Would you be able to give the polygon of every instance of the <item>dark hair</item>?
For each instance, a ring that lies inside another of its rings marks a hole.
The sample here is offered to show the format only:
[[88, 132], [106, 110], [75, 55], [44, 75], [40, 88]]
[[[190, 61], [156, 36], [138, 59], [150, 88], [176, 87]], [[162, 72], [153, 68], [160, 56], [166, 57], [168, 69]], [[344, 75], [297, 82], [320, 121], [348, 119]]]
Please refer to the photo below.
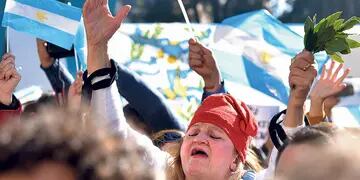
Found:
[[276, 161], [276, 165], [278, 162], [283, 152], [288, 146], [293, 145], [307, 144], [316, 145], [322, 145], [327, 144], [332, 141], [332, 137], [333, 137], [337, 129], [336, 126], [333, 125], [329, 123], [320, 123], [320, 124], [312, 126], [307, 126], [303, 128], [302, 128], [296, 132], [285, 141], [283, 145], [279, 148], [277, 157]]
[[63, 112], [52, 112], [47, 109], [47, 115], [35, 116], [30, 120], [26, 121], [13, 121], [6, 124], [0, 129], [0, 172], [5, 172], [11, 170], [25, 170], [40, 164], [45, 161], [52, 161], [66, 164], [75, 172], [77, 179], [81, 180], [124, 179], [155, 179], [155, 174], [153, 165], [149, 164], [146, 159], [147, 150], [131, 141], [126, 141], [117, 133], [104, 126], [89, 119], [85, 121], [78, 118], [74, 118], [67, 115]]
[[23, 105], [24, 108], [23, 109], [22, 117], [27, 118], [31, 117], [31, 116], [40, 112], [43, 108], [52, 109], [58, 107], [58, 103], [55, 94], [47, 93], [45, 93], [41, 95], [41, 97], [37, 100], [28, 102]]

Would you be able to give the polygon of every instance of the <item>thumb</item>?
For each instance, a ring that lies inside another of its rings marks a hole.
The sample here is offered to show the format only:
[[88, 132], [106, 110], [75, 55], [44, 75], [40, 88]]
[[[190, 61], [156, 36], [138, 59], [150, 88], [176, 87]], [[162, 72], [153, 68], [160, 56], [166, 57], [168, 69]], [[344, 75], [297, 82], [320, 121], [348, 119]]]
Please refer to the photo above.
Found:
[[190, 39], [189, 39], [188, 43], [191, 45], [196, 45], [197, 41], [193, 38], [192, 38]]
[[202, 50], [203, 54], [207, 55], [212, 56], [212, 51], [207, 47], [200, 43], [199, 43]]
[[121, 25], [123, 21], [127, 16], [130, 11], [131, 7], [130, 5], [125, 5], [124, 7], [123, 5], [117, 14], [115, 18], [117, 28], [121, 26], [119, 25]]

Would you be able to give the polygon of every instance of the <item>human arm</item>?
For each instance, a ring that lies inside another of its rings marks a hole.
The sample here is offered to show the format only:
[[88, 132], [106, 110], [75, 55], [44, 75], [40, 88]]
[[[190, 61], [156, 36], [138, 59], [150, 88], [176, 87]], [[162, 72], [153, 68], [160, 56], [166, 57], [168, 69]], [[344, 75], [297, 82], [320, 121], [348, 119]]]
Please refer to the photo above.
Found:
[[[162, 154], [160, 150], [153, 146], [150, 139], [138, 133], [130, 128], [126, 122], [122, 109], [120, 97], [118, 94], [116, 84], [114, 83], [114, 74], [116, 74], [116, 67], [114, 62], [110, 61], [107, 50], [108, 41], [120, 26], [122, 21], [124, 20], [130, 9], [130, 6], [123, 6], [119, 11], [117, 16], [113, 17], [109, 11], [107, 0], [86, 0], [83, 10], [84, 23], [86, 31], [88, 51], [88, 69], [84, 76], [85, 85], [89, 83], [92, 89], [90, 111], [92, 113], [100, 116], [100, 119], [105, 119], [111, 124], [117, 123], [117, 128], [116, 128], [125, 140], [133, 140], [139, 144], [146, 146], [152, 150], [154, 154]], [[87, 82], [86, 78], [89, 78], [90, 82]], [[159, 161], [160, 157], [158, 159], [154, 159], [154, 161]], [[102, 85], [102, 81], [107, 82]], [[100, 76], [96, 76], [98, 72]]]
[[286, 113], [283, 125], [289, 128], [294, 128], [299, 126], [303, 124], [304, 114], [304, 104], [313, 82], [317, 74], [317, 72], [314, 66], [314, 57], [312, 53], [305, 50], [300, 53], [294, 58], [290, 67], [289, 82], [290, 88], [291, 86], [289, 99]]
[[202, 100], [203, 100], [207, 97], [213, 94], [220, 93], [226, 93], [226, 89], [225, 88], [224, 83], [221, 79], [221, 76], [219, 68], [213, 55], [210, 49], [198, 42], [194, 39], [190, 39], [188, 43], [189, 43], [189, 65], [191, 69], [201, 76], [205, 83], [204, 92], [202, 96]]
[[176, 114], [171, 108], [167, 101], [160, 92], [149, 84], [143, 81], [140, 76], [128, 69], [124, 66], [118, 63], [117, 68], [118, 77], [116, 80], [117, 85], [120, 95], [126, 99], [132, 108], [136, 110], [144, 121], [145, 124], [150, 128], [152, 132], [157, 132], [161, 130], [172, 129], [176, 129], [180, 130], [185, 131], [185, 126], [182, 122], [183, 120], [179, 117]]
[[11, 54], [7, 53], [8, 54], [4, 54], [0, 63], [0, 123], [5, 122], [7, 119], [12, 118], [19, 117], [21, 112], [21, 105], [20, 103], [13, 94], [17, 85], [20, 82], [21, 78], [20, 74], [17, 71], [15, 65], [15, 58], [16, 57]]
[[346, 84], [342, 82], [346, 78], [350, 71], [350, 69], [346, 69], [342, 75], [338, 77], [340, 70], [344, 69], [343, 68], [343, 64], [338, 65], [337, 68], [334, 61], [332, 61], [329, 70], [324, 65], [320, 78], [315, 85], [310, 94], [310, 98], [311, 102], [310, 110], [307, 115], [309, 119], [311, 125], [317, 124], [323, 121], [325, 117], [324, 107], [324, 103], [326, 99], [339, 93], [346, 87]]
[[51, 57], [50, 56], [46, 50], [45, 41], [38, 39], [36, 41], [37, 45], [37, 49], [40, 62], [40, 67], [45, 73], [55, 93], [60, 94], [64, 93], [64, 95], [66, 95], [70, 86], [74, 80], [72, 76], [69, 71], [65, 68], [63, 64]]

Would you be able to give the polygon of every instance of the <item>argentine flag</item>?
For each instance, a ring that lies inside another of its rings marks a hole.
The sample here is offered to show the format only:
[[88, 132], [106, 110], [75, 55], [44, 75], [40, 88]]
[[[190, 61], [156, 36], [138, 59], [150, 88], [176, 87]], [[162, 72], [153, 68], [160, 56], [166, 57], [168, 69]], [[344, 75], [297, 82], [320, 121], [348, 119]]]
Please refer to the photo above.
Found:
[[71, 49], [79, 24], [81, 17], [81, 9], [59, 2], [52, 0], [7, 0], [3, 18], [2, 23], [2, 27], [10, 27], [18, 31], [25, 32], [52, 43], [69, 50]]
[[[214, 43], [212, 47], [214, 54], [217, 58], [220, 69], [225, 80], [243, 84], [259, 91], [286, 104], [288, 103], [289, 91], [288, 81], [289, 67], [292, 59], [295, 55], [303, 50], [303, 37], [290, 30], [287, 26], [282, 23], [265, 10], [260, 10], [243, 14], [225, 19], [222, 23], [218, 25], [214, 33]], [[323, 64], [327, 62], [328, 58], [325, 53], [320, 53], [315, 56], [318, 67], [322, 67]]]

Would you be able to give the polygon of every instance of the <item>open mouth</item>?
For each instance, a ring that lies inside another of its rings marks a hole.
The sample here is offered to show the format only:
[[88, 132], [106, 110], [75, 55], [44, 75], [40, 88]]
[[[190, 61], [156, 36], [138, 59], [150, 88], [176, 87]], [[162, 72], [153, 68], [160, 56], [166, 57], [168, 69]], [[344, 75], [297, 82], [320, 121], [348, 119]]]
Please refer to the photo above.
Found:
[[200, 149], [194, 148], [191, 152], [191, 156], [200, 157], [208, 157], [208, 155], [205, 151]]

